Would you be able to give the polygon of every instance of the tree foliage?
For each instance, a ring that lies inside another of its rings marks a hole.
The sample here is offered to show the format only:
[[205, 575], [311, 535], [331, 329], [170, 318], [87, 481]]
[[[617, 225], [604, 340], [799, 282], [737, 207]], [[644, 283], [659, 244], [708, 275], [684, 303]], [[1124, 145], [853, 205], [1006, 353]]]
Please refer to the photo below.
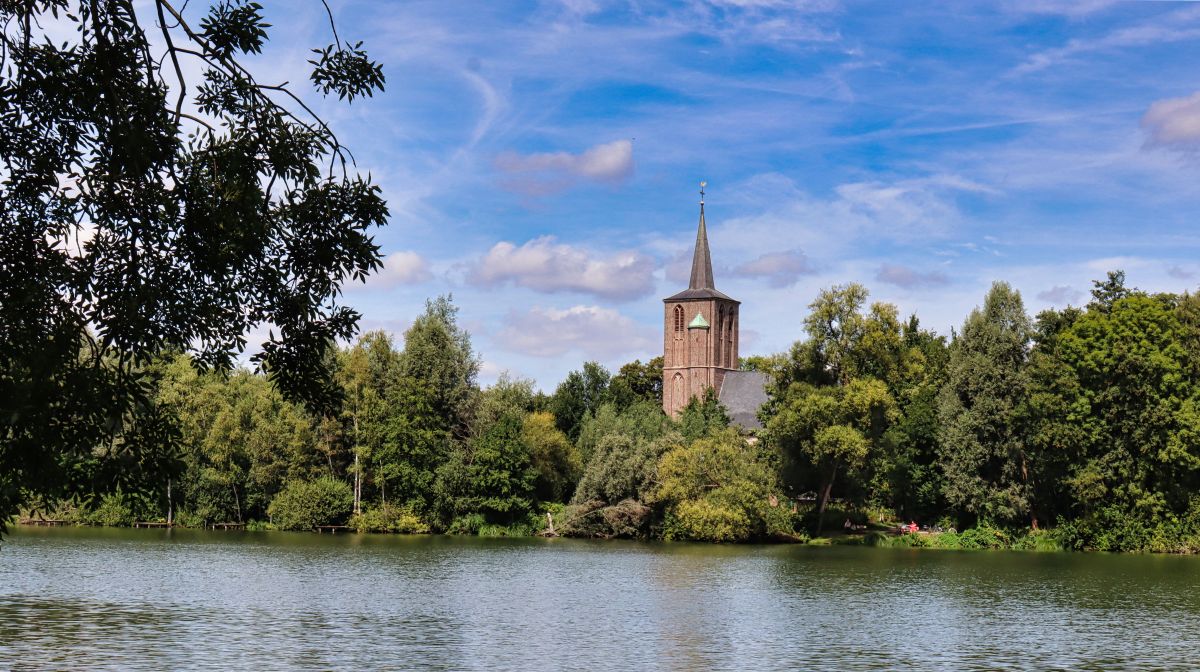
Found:
[[[344, 279], [362, 280], [381, 263], [369, 230], [384, 223], [388, 213], [378, 187], [355, 172], [348, 153], [324, 121], [311, 114], [300, 93], [255, 79], [245, 59], [261, 50], [270, 29], [257, 3], [221, 1], [202, 11], [169, 2], [37, 0], [0, 3], [0, 280], [0, 520], [32, 496], [46, 498], [133, 484], [142, 475], [154, 480], [173, 468], [174, 428], [153, 403], [153, 361], [161, 352], [188, 351], [199, 368], [228, 368], [246, 344], [247, 333], [260, 325], [272, 328], [255, 361], [283, 392], [315, 409], [336, 406], [339, 390], [322, 364], [331, 342], [352, 336], [359, 315], [336, 301]], [[351, 99], [382, 89], [383, 73], [359, 48], [336, 39], [313, 62], [313, 80], [320, 91]]]
[[967, 514], [990, 522], [1009, 523], [1018, 521], [1029, 513], [1031, 492], [1026, 438], [1022, 412], [1029, 396], [1029, 381], [1026, 360], [1032, 334], [1032, 327], [1019, 293], [1005, 283], [994, 283], [981, 308], [974, 310], [964, 324], [960, 335], [951, 346], [946, 381], [939, 398], [939, 437], [941, 466], [945, 474], [945, 494], [950, 505]]
[[658, 483], [652, 499], [665, 507], [664, 538], [718, 542], [744, 542], [792, 532], [789, 510], [780, 504], [778, 476], [771, 461], [761, 454], [733, 430], [714, 432], [707, 437], [674, 447], [662, 456], [658, 465]]

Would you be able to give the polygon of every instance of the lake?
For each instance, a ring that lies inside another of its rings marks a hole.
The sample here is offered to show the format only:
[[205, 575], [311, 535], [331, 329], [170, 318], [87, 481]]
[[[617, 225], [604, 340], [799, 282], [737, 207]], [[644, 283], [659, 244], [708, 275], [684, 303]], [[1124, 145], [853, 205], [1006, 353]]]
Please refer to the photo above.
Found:
[[16, 528], [0, 550], [0, 669], [564, 669], [591, 670], [690, 669], [1115, 669], [1180, 668], [1200, 666], [1200, 558], [1057, 553], [967, 552], [847, 547], [741, 546], [565, 540], [64, 528]]

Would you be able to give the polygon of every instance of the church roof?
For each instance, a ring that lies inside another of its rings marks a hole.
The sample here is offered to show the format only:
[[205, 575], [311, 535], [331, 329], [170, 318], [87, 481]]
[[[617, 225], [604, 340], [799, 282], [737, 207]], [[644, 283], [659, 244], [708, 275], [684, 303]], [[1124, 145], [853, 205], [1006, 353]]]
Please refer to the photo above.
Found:
[[706, 329], [710, 327], [709, 322], [704, 318], [702, 314], [698, 313], [693, 319], [688, 326], [688, 328], [704, 328]]
[[697, 232], [690, 278], [689, 288], [663, 300], [666, 302], [695, 299], [709, 299], [714, 298], [735, 301], [728, 296], [716, 290], [712, 267], [711, 255], [707, 235], [703, 197], [704, 193], [701, 189], [700, 216]]
[[690, 290], [705, 289], [715, 289], [710, 251], [707, 237], [703, 197], [700, 203], [700, 214], [689, 285]]
[[761, 429], [763, 425], [757, 417], [757, 413], [761, 406], [768, 401], [766, 389], [769, 379], [764, 373], [748, 371], [729, 371], [725, 376], [720, 389], [719, 400], [724, 406], [732, 424], [747, 429]]

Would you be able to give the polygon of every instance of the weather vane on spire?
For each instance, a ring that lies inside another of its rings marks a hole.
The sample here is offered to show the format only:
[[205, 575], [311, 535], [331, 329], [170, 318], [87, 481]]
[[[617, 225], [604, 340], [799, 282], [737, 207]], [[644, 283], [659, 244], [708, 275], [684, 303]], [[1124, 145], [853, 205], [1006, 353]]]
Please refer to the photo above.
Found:
[[707, 185], [707, 181], [700, 181], [700, 194], [701, 198], [700, 203], [704, 205], [705, 188]]

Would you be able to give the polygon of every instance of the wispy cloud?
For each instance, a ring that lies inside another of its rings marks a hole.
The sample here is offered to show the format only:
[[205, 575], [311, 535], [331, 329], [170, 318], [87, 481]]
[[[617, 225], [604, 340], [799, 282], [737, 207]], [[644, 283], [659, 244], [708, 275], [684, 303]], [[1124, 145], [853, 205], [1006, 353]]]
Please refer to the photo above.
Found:
[[1057, 305], [1076, 303], [1084, 296], [1083, 292], [1075, 289], [1067, 285], [1057, 285], [1049, 289], [1037, 293], [1036, 298], [1049, 303]]
[[518, 246], [506, 241], [495, 244], [475, 265], [468, 275], [468, 282], [478, 287], [498, 287], [510, 284], [545, 293], [578, 292], [618, 301], [624, 301], [648, 295], [654, 288], [653, 274], [657, 265], [652, 258], [636, 251], [625, 251], [606, 256], [601, 256], [580, 247], [557, 243], [553, 236], [542, 236]]
[[589, 359], [602, 358], [652, 350], [657, 343], [653, 330], [642, 326], [613, 309], [596, 306], [578, 305], [565, 309], [535, 307], [523, 312], [511, 310], [505, 318], [503, 327], [496, 336], [496, 340], [507, 349], [534, 357], [558, 357], [570, 351]]
[[767, 253], [737, 266], [733, 269], [733, 275], [744, 278], [766, 280], [771, 287], [779, 288], [793, 285], [803, 275], [814, 273], [815, 270], [806, 255], [801, 250], [792, 250], [784, 252], [777, 252]]
[[1188, 280], [1195, 278], [1197, 274], [1195, 271], [1191, 271], [1183, 268], [1178, 265], [1172, 265], [1167, 270], [1167, 275], [1173, 279]]
[[579, 179], [612, 184], [618, 183], [630, 177], [634, 171], [633, 144], [631, 140], [618, 140], [612, 142], [596, 145], [578, 154], [564, 152], [521, 154], [507, 152], [498, 156], [495, 161], [496, 168], [507, 176], [501, 181], [505, 187], [517, 192], [530, 195], [544, 195], [570, 187]]
[[1196, 21], [1200, 16], [1195, 8], [1188, 8], [1139, 25], [1123, 27], [1098, 37], [1070, 39], [1064, 46], [1037, 52], [1009, 72], [1013, 76], [1026, 75], [1059, 65], [1090, 53], [1150, 45], [1157, 45], [1192, 40], [1200, 36], [1200, 27], [1186, 25]]
[[950, 281], [946, 274], [939, 271], [931, 271], [923, 272], [904, 266], [884, 263], [879, 269], [875, 276], [876, 280], [905, 289], [924, 289], [948, 285]]

